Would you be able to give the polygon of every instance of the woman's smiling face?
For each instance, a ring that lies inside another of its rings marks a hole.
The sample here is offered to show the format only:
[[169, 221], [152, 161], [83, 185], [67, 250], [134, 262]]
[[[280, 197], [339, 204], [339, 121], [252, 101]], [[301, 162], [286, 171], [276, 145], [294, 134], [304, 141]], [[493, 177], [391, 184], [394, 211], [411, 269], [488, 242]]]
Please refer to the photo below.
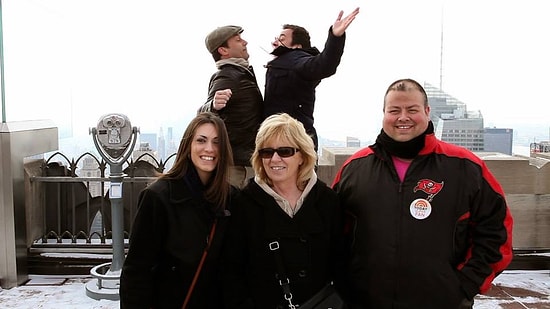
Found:
[[193, 138], [191, 145], [191, 159], [203, 184], [207, 183], [214, 170], [216, 169], [218, 163], [219, 149], [218, 133], [214, 125], [209, 122], [198, 127]]
[[[302, 154], [298, 150], [292, 156], [286, 157], [281, 157], [276, 151], [271, 158], [266, 158], [262, 159], [263, 166], [269, 179], [270, 179], [274, 185], [289, 182], [297, 183], [299, 167], [303, 162]], [[279, 138], [268, 140], [261, 148], [271, 148], [276, 149], [280, 147], [287, 147], [296, 148], [292, 144], [285, 140]]]

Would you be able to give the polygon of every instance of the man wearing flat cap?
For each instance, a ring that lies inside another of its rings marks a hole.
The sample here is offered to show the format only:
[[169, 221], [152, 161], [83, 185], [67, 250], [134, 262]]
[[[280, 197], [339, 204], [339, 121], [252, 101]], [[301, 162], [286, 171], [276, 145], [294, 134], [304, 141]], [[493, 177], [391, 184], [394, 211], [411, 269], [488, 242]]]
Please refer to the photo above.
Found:
[[206, 36], [205, 43], [207, 49], [211, 54], [218, 70], [210, 78], [207, 101], [199, 108], [199, 112], [210, 111], [219, 115], [225, 122], [233, 152], [234, 162], [230, 175], [230, 183], [240, 189], [245, 186], [249, 178], [253, 177], [254, 173], [250, 162], [250, 158], [254, 150], [256, 133], [263, 119], [263, 98], [257, 83], [256, 77], [248, 61], [249, 55], [247, 49], [248, 42], [240, 36], [244, 29], [240, 26], [226, 25], [215, 29]]

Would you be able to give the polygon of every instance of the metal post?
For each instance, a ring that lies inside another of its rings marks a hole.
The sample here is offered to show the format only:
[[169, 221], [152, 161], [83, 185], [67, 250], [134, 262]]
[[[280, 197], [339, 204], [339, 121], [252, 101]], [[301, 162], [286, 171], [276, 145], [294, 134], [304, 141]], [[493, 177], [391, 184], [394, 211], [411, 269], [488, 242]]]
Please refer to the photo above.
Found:
[[123, 215], [122, 183], [123, 178], [122, 167], [119, 163], [118, 165], [110, 165], [111, 175], [110, 173], [111, 186], [109, 191], [111, 204], [112, 226], [112, 238], [113, 258], [110, 270], [112, 272], [120, 272], [125, 259], [124, 252]]
[[2, 1], [0, 0], [0, 83], [1, 101], [2, 119], [2, 123], [6, 123], [7, 119], [6, 118], [6, 113], [5, 108], [6, 110], [5, 101], [5, 93], [4, 70], [4, 61], [3, 38], [3, 26], [2, 13], [3, 15], [2, 8]]
[[102, 117], [96, 127], [90, 129], [94, 143], [99, 153], [102, 157], [110, 166], [110, 183], [109, 196], [111, 204], [112, 234], [112, 239], [113, 257], [112, 262], [99, 265], [92, 268], [90, 272], [95, 279], [86, 284], [86, 294], [90, 297], [98, 300], [102, 299], [119, 300], [119, 293], [120, 277], [124, 260], [123, 208], [122, 189], [123, 180], [124, 176], [122, 168], [123, 163], [127, 161], [136, 143], [138, 130], [136, 127], [131, 127], [129, 119], [125, 115], [119, 114], [109, 114]]

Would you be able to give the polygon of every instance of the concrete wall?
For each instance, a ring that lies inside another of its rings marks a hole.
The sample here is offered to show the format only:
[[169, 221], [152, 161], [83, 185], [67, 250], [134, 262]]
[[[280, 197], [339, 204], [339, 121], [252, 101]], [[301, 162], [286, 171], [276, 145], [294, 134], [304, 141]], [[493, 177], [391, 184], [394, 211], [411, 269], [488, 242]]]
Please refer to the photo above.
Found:
[[483, 158], [489, 168], [501, 184], [506, 195], [506, 199], [514, 219], [513, 240], [514, 247], [521, 248], [550, 248], [550, 164], [550, 160], [542, 158], [512, 157], [511, 156], [487, 156]]

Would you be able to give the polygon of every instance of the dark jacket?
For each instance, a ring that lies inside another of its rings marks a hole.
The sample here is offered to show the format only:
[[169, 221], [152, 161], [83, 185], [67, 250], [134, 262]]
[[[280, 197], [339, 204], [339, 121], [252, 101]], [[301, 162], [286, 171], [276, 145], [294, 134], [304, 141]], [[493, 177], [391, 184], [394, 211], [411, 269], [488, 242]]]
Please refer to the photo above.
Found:
[[335, 74], [343, 54], [345, 42], [345, 34], [340, 37], [333, 36], [331, 28], [324, 48], [321, 53], [314, 47], [307, 49], [290, 49], [281, 45], [272, 52], [277, 57], [267, 64], [264, 99], [264, 113], [266, 117], [275, 113], [285, 112], [302, 122], [308, 134], [313, 136], [316, 149], [319, 145], [314, 124], [314, 108], [316, 96], [316, 88], [322, 79]]
[[361, 150], [347, 160], [335, 178], [334, 188], [337, 192], [343, 207], [355, 217], [351, 263], [348, 273], [351, 292], [360, 308], [378, 308], [425, 309], [458, 308], [463, 299], [472, 299], [476, 294], [486, 292], [490, 287], [492, 279], [506, 268], [512, 259], [512, 219], [501, 187], [482, 160], [466, 149], [437, 140], [434, 134], [427, 134], [424, 147], [408, 168], [403, 182], [400, 181], [390, 156], [376, 144]]
[[341, 237], [342, 217], [336, 194], [321, 181], [317, 181], [307, 196], [302, 206], [293, 218], [286, 214], [270, 195], [265, 192], [252, 178], [234, 205], [232, 221], [227, 231], [223, 262], [226, 307], [243, 309], [248, 308], [268, 309], [277, 308], [288, 308], [288, 303], [284, 300], [282, 290], [276, 278], [277, 268], [273, 254], [268, 248], [268, 243], [275, 240], [279, 241], [280, 249], [290, 283], [294, 304], [301, 303], [320, 289], [325, 283], [335, 279], [335, 274], [341, 265], [337, 260]]
[[[263, 119], [263, 102], [262, 95], [258, 87], [256, 78], [252, 69], [248, 70], [241, 66], [232, 64], [225, 64], [211, 77], [208, 92], [208, 100], [200, 109], [200, 111], [210, 111], [216, 113], [223, 119], [227, 129], [234, 158], [234, 165], [239, 166], [251, 166], [250, 159], [255, 147], [255, 139], [257, 131]], [[211, 106], [216, 91], [230, 88], [233, 93], [225, 108], [218, 110], [214, 110]]]
[[207, 238], [216, 215], [218, 219], [215, 235], [199, 278], [193, 292], [188, 308], [209, 308], [216, 309], [223, 308], [221, 302], [221, 283], [219, 279], [219, 258], [224, 231], [228, 220], [228, 212], [216, 213], [211, 209], [211, 205], [202, 198], [201, 192], [197, 190], [196, 180], [183, 179], [175, 180], [165, 180], [161, 179], [152, 184], [140, 193], [137, 212], [132, 231], [129, 250], [123, 266], [120, 284], [120, 309], [153, 308], [181, 308], [207, 242]]

